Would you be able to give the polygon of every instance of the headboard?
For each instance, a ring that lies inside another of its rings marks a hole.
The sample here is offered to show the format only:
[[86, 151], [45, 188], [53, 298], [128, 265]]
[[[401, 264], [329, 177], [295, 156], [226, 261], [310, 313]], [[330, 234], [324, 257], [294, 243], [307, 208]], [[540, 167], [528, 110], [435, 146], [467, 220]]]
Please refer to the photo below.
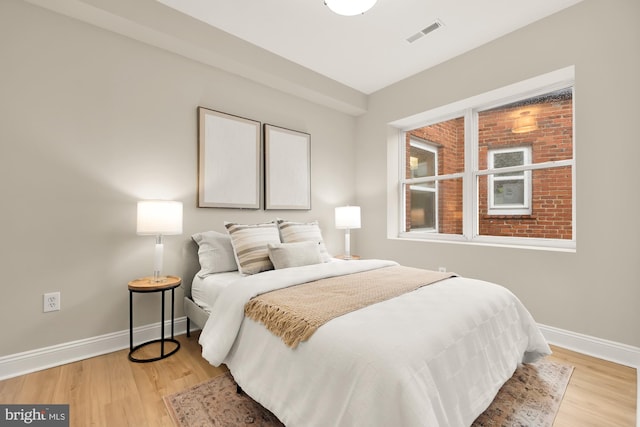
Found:
[[198, 259], [198, 245], [190, 238], [184, 242], [182, 253], [182, 282], [181, 286], [184, 291], [184, 295], [189, 298], [192, 296], [191, 291], [193, 276], [199, 271], [200, 267]]

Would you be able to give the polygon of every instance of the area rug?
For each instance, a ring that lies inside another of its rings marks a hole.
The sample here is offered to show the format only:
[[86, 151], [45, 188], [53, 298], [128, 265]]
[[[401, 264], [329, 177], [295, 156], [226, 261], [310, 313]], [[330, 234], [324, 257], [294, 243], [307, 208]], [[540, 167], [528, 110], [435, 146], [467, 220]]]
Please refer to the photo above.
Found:
[[[553, 423], [572, 373], [573, 367], [555, 362], [544, 360], [537, 363], [518, 367], [514, 374], [501, 389], [489, 408], [475, 420], [472, 427], [513, 427], [517, 426], [536, 427], [550, 427]], [[274, 415], [243, 393], [236, 393], [236, 385], [230, 374], [226, 373], [181, 392], [168, 396], [164, 396], [164, 400], [175, 425], [179, 427], [234, 426], [279, 427], [283, 425]]]

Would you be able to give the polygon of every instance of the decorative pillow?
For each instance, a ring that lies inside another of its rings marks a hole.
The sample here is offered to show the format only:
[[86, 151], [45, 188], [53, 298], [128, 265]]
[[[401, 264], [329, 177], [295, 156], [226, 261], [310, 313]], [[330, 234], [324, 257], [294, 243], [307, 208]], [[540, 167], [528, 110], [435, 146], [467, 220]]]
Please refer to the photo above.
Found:
[[199, 261], [201, 268], [200, 272], [198, 272], [198, 276], [205, 277], [211, 274], [238, 270], [238, 267], [229, 235], [213, 231], [207, 231], [194, 234], [190, 237], [199, 245], [198, 251]]
[[293, 243], [307, 241], [311, 241], [317, 244], [323, 262], [327, 262], [331, 260], [331, 257], [328, 252], [324, 243], [318, 221], [316, 221], [305, 223], [286, 221], [282, 219], [278, 219], [277, 221], [281, 239], [283, 243]]
[[272, 243], [276, 244], [281, 242], [277, 226], [274, 222], [257, 224], [240, 224], [225, 222], [225, 226], [230, 237], [236, 259], [240, 272], [247, 275], [254, 274], [264, 271], [274, 269], [273, 265], [268, 255], [267, 244]]
[[271, 244], [268, 244], [268, 255], [273, 264], [276, 269], [295, 267], [314, 264], [320, 264], [322, 261], [319, 250], [319, 245], [311, 241], [304, 241], [306, 242]]

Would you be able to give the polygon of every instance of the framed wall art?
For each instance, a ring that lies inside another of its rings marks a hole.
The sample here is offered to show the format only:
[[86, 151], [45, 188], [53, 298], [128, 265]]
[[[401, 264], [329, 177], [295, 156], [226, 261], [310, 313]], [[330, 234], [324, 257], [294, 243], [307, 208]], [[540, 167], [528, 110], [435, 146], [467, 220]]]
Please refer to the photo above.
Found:
[[265, 148], [265, 209], [271, 210], [286, 209], [311, 210], [310, 138], [310, 134], [265, 124], [264, 128]]
[[198, 207], [205, 207], [259, 209], [261, 204], [261, 179], [262, 175], [260, 122], [212, 110], [198, 106]]

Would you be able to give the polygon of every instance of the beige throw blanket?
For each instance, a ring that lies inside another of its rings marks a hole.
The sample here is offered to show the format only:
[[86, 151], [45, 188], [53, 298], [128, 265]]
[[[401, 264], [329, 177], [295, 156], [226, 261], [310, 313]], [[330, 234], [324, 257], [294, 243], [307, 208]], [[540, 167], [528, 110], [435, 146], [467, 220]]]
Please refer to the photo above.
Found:
[[323, 324], [334, 318], [378, 302], [384, 301], [438, 281], [454, 276], [454, 273], [444, 273], [402, 266], [391, 266], [358, 273], [324, 279], [273, 291], [260, 295], [250, 300], [245, 306], [246, 316], [265, 325], [271, 332], [280, 337], [289, 346], [294, 348], [301, 342], [306, 340]]

